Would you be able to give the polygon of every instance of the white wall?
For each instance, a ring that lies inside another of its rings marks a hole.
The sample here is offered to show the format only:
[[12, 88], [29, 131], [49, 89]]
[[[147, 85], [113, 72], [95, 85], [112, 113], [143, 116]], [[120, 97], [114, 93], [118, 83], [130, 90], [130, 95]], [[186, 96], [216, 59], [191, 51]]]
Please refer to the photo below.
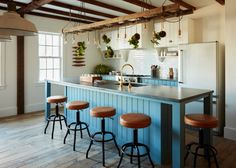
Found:
[[236, 9], [235, 11], [236, 1], [234, 0], [227, 0], [225, 5], [226, 9], [226, 38], [226, 120], [225, 133], [225, 137], [228, 138], [236, 140], [236, 102], [235, 104], [236, 96], [236, 80], [235, 76], [236, 68], [235, 64], [236, 62], [236, 55], [235, 57], [236, 49], [235, 45], [236, 43], [236, 32], [235, 34], [236, 26]]
[[[44, 109], [44, 84], [38, 84], [38, 40], [37, 35], [33, 37], [25, 37], [25, 112], [29, 112], [36, 111]], [[17, 115], [16, 102], [16, 39], [14, 36], [12, 41], [6, 44], [6, 87], [0, 90], [0, 117], [13, 115]], [[64, 68], [64, 77], [73, 76], [80, 76], [81, 73], [91, 73], [95, 64], [101, 63], [101, 58], [100, 54], [96, 48], [93, 44], [89, 45], [85, 55], [86, 59], [86, 67], [80, 68], [76, 67], [72, 67], [72, 50], [71, 39], [69, 36], [68, 40], [68, 44], [63, 46]], [[33, 22], [36, 26], [39, 31], [52, 32], [60, 33], [62, 29], [68, 22], [40, 17], [26, 15], [25, 18]], [[52, 94], [63, 94], [63, 87], [54, 87]], [[85, 39], [85, 37], [82, 38]]]

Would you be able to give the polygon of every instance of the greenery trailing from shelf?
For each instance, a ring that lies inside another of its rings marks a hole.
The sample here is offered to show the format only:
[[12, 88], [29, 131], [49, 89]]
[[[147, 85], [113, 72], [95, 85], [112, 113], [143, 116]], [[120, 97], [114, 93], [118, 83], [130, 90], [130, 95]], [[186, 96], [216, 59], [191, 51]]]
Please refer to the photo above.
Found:
[[114, 56], [114, 52], [111, 46], [107, 44], [109, 44], [111, 40], [105, 33], [102, 37], [103, 41], [106, 45], [106, 49], [104, 54], [105, 58], [112, 58]]
[[84, 56], [85, 55], [85, 51], [87, 47], [85, 46], [85, 42], [84, 41], [82, 42], [78, 42], [77, 45], [78, 46], [72, 47], [76, 50], [73, 50], [75, 56], [80, 57]]
[[95, 74], [110, 74], [108, 73], [112, 71], [112, 67], [102, 64], [99, 64], [95, 66], [94, 71]]
[[139, 33], [135, 33], [131, 38], [131, 39], [128, 40], [129, 44], [134, 46], [132, 47], [135, 48], [135, 49], [139, 47], [140, 34]]
[[162, 30], [163, 31], [158, 32], [154, 31], [153, 34], [153, 38], [152, 36], [151, 42], [154, 44], [159, 45], [159, 40], [160, 40], [165, 37], [166, 37], [166, 32]]

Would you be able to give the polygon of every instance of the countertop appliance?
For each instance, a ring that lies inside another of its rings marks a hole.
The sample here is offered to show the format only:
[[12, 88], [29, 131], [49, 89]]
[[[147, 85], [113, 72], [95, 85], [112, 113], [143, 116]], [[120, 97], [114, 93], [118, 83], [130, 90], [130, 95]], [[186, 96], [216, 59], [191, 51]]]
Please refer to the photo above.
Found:
[[[218, 42], [210, 42], [206, 43], [197, 43], [182, 45], [179, 46], [178, 69], [178, 76], [179, 86], [182, 87], [194, 88], [207, 89], [214, 90], [213, 97], [213, 115], [217, 117], [219, 122], [219, 126], [216, 131], [221, 135], [223, 135], [223, 130], [225, 123], [225, 92], [224, 87], [225, 83], [224, 76], [224, 56], [225, 55], [221, 54], [220, 47]], [[186, 113], [198, 113], [203, 112], [203, 105], [202, 100], [198, 100], [200, 101], [191, 103], [186, 106]]]

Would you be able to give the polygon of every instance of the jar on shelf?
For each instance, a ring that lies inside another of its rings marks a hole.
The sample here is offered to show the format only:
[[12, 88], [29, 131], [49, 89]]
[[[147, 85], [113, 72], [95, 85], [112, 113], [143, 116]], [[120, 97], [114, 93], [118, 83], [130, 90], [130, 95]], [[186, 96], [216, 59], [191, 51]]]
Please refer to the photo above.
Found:
[[174, 73], [173, 68], [169, 68], [169, 78], [172, 79], [173, 79], [174, 75]]

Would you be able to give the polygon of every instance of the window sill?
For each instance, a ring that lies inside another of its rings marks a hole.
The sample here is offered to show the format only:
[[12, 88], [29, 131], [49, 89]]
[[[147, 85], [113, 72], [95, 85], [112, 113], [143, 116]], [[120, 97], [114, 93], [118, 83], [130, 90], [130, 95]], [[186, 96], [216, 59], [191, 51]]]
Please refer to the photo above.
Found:
[[45, 83], [44, 81], [39, 81], [35, 83], [35, 86], [38, 87], [44, 87]]

